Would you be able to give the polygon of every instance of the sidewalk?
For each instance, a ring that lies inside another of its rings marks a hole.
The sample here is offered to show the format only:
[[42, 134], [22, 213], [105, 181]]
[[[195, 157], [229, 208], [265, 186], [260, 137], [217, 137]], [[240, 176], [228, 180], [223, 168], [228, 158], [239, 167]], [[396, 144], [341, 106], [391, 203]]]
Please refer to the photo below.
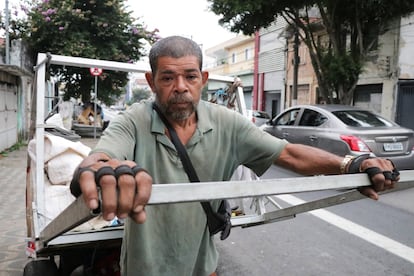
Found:
[[[24, 265], [30, 260], [25, 255], [26, 223], [26, 205], [25, 201], [26, 179], [27, 157], [27, 147], [25, 146], [17, 150], [8, 153], [7, 156], [0, 156], [0, 210], [3, 210], [0, 214], [0, 276], [22, 276]], [[96, 143], [98, 139], [88, 138], [82, 138], [81, 142], [92, 148]]]
[[26, 229], [25, 214], [26, 210], [25, 197], [27, 153], [27, 146], [15, 151], [8, 153], [6, 157], [0, 155], [0, 208], [2, 211], [0, 214], [0, 269], [0, 275], [11, 275], [13, 276], [22, 275], [23, 269], [28, 260], [25, 254], [25, 247]]

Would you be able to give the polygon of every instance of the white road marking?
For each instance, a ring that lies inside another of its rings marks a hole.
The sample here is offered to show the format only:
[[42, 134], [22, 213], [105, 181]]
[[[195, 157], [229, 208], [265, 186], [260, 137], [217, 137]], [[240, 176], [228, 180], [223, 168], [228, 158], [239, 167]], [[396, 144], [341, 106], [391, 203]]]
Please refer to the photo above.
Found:
[[[370, 243], [396, 255], [414, 264], [414, 249], [378, 233], [332, 213], [322, 209], [318, 210], [310, 211], [311, 214], [341, 229], [361, 238]], [[292, 205], [302, 204], [306, 202], [294, 196], [290, 195], [280, 195], [276, 197]]]

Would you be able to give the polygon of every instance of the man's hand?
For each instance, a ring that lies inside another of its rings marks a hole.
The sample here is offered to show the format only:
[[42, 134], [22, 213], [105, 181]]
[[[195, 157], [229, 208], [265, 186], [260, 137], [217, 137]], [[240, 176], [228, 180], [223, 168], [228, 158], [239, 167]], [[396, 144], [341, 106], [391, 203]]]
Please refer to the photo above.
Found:
[[[100, 202], [102, 211], [104, 220], [111, 220], [116, 216], [119, 218], [125, 218], [129, 215], [136, 223], [142, 223], [146, 220], [145, 207], [150, 197], [152, 185], [152, 177], [143, 169], [139, 167], [132, 161], [121, 161], [114, 159], [110, 159], [106, 157], [102, 158], [102, 154], [96, 153], [86, 158], [79, 166], [71, 184], [72, 193], [74, 193], [76, 182], [79, 184], [80, 191], [88, 207], [93, 210], [99, 207]], [[100, 189], [101, 199], [99, 199], [99, 194], [98, 189]]]
[[[358, 190], [364, 195], [374, 200], [378, 200], [378, 192], [379, 192], [394, 188], [395, 185], [400, 179], [398, 171], [390, 160], [378, 158], [367, 158], [362, 161], [359, 166], [359, 171], [367, 173], [370, 178], [372, 185], [367, 187], [362, 187]], [[352, 173], [352, 171], [349, 172]]]

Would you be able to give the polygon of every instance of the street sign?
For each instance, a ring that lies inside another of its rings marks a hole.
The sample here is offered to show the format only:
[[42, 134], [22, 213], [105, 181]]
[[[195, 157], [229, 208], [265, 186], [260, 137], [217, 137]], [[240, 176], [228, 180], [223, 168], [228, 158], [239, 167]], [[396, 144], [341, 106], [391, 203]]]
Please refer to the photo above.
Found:
[[99, 76], [101, 75], [103, 71], [102, 68], [90, 68], [90, 71], [91, 75], [95, 76]]
[[95, 77], [95, 85], [94, 102], [94, 123], [93, 121], [94, 129], [94, 139], [96, 139], [96, 132], [97, 108], [96, 104], [97, 98], [97, 77], [101, 75], [103, 71], [102, 68], [93, 67], [89, 69], [90, 73]]

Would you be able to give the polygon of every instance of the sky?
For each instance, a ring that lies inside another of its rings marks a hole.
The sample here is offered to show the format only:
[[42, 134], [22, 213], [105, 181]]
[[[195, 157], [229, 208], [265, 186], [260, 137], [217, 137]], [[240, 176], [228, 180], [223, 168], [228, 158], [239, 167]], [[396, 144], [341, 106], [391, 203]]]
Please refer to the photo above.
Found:
[[[133, 16], [139, 18], [139, 22], [144, 23], [151, 31], [156, 28], [159, 30], [159, 35], [163, 37], [171, 35], [181, 35], [192, 39], [202, 46], [204, 50], [226, 41], [237, 35], [225, 29], [218, 24], [219, 17], [212, 12], [207, 11], [208, 4], [207, 0], [125, 0], [125, 4], [127, 5], [129, 10], [133, 11]], [[20, 1], [16, 0], [9, 0], [9, 8], [18, 7]], [[0, 0], [0, 10], [4, 10], [6, 0]]]
[[135, 17], [139, 17], [141, 22], [148, 26], [149, 31], [158, 28], [160, 36], [181, 35], [192, 39], [202, 46], [204, 50], [228, 40], [237, 35], [225, 29], [218, 24], [219, 17], [212, 12], [207, 10], [208, 4], [207, 0], [177, 0], [173, 1], [167, 0], [127, 0], [126, 3], [133, 12]]

